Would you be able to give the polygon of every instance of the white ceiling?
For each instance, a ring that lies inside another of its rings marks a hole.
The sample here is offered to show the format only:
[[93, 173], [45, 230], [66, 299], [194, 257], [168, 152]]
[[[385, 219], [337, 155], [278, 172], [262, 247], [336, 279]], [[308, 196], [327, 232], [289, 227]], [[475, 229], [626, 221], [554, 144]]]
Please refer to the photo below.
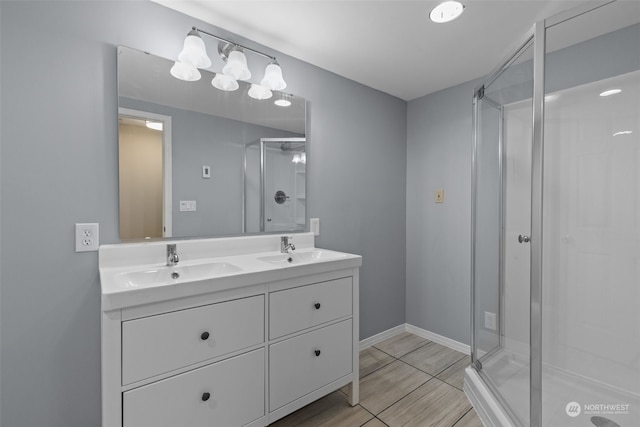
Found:
[[[411, 100], [448, 87], [486, 75], [494, 69], [504, 57], [519, 45], [527, 31], [538, 21], [586, 2], [580, 0], [463, 0], [465, 11], [459, 19], [446, 24], [435, 24], [428, 19], [429, 11], [441, 1], [419, 0], [153, 0], [159, 3], [317, 66], [405, 100]], [[621, 22], [596, 23], [604, 28], [611, 25], [621, 29]], [[640, 4], [635, 0], [628, 3]]]

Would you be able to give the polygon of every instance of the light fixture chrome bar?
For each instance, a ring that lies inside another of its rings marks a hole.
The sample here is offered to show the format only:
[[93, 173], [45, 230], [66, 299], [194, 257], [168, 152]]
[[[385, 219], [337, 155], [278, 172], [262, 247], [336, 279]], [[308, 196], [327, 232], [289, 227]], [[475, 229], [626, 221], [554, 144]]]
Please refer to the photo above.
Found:
[[238, 43], [229, 40], [193, 26], [192, 29], [200, 33], [205, 34], [216, 39], [228, 44], [238, 47], [242, 48], [242, 49], [267, 58], [277, 63], [276, 57], [272, 56]]

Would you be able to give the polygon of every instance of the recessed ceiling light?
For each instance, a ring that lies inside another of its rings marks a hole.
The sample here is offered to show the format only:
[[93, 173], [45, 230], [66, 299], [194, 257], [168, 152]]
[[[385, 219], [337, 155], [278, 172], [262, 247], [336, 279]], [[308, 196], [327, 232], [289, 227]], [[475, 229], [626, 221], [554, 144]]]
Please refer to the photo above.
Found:
[[279, 99], [275, 101], [274, 100], [274, 104], [281, 107], [287, 107], [291, 105], [291, 101], [290, 101], [286, 99]]
[[613, 90], [608, 90], [601, 93], [600, 94], [601, 97], [604, 97], [620, 93], [621, 91], [621, 89], [611, 89]]
[[155, 130], [162, 131], [163, 129], [163, 123], [161, 122], [159, 122], [147, 120], [145, 123], [147, 128], [149, 128]]
[[437, 6], [431, 11], [429, 16], [432, 21], [438, 23], [444, 23], [449, 22], [455, 19], [461, 15], [464, 10], [464, 5], [457, 1], [445, 1]]
[[614, 138], [616, 136], [630, 134], [633, 132], [631, 131], [628, 130], [624, 131], [620, 131], [613, 134]]
[[281, 94], [279, 98], [274, 101], [274, 104], [281, 107], [287, 107], [291, 105], [292, 103], [290, 100], [291, 95], [287, 94], [283, 94], [285, 93]]

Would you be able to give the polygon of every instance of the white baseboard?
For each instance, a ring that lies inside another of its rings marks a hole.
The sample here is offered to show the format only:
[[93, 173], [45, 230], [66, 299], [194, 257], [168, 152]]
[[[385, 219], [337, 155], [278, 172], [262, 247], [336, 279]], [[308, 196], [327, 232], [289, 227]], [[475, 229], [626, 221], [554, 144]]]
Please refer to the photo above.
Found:
[[424, 329], [422, 329], [413, 325], [406, 324], [406, 331], [408, 332], [437, 343], [455, 350], [466, 354], [470, 354], [470, 346], [466, 344], [459, 342], [449, 338]]
[[360, 341], [360, 351], [361, 351], [376, 344], [403, 332], [408, 332], [437, 343], [463, 353], [470, 354], [470, 346], [440, 335], [417, 327], [410, 324], [405, 323], [392, 328]]
[[376, 344], [394, 336], [406, 331], [406, 324], [402, 324], [382, 332], [360, 341], [359, 346], [361, 351]]

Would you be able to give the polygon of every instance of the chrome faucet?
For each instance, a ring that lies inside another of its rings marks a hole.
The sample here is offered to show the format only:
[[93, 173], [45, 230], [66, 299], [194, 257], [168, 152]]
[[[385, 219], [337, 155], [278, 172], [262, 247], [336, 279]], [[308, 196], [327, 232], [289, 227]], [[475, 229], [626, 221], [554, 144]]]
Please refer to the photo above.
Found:
[[176, 244], [168, 244], [167, 247], [167, 266], [173, 266], [177, 265], [179, 261], [179, 257], [177, 251]]
[[295, 250], [295, 246], [291, 243], [289, 243], [289, 239], [293, 239], [293, 236], [281, 236], [281, 242], [280, 249], [281, 253], [289, 253], [289, 249], [294, 250]]

